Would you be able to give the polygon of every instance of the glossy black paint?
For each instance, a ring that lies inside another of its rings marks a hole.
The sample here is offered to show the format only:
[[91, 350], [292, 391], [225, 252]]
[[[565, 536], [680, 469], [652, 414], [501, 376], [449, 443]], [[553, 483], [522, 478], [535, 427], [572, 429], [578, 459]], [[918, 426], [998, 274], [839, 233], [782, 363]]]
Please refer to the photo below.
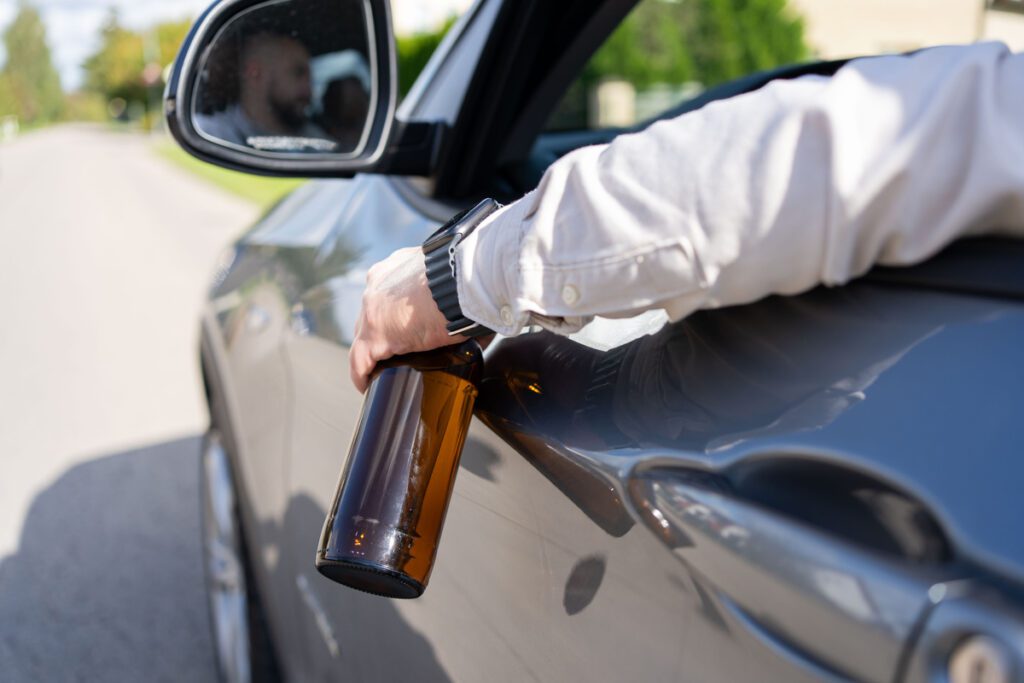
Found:
[[[1020, 673], [1024, 643], [1017, 636], [1024, 583], [1024, 539], [1015, 529], [1024, 512], [1019, 489], [1023, 466], [1024, 306], [1005, 286], [979, 286], [977, 272], [1020, 271], [1020, 255], [997, 247], [987, 265], [949, 277], [915, 270], [786, 299], [770, 298], [745, 307], [702, 312], [681, 323], [605, 321], [568, 341], [542, 332], [496, 342], [485, 352], [485, 372], [428, 593], [417, 601], [389, 601], [347, 590], [319, 576], [310, 560], [363, 400], [348, 381], [347, 355], [366, 268], [398, 247], [417, 245], [456, 208], [430, 197], [430, 184], [359, 175], [350, 182], [315, 182], [284, 201], [235, 245], [212, 290], [203, 355], [217, 371], [223, 418], [237, 434], [235, 461], [254, 567], [286, 673], [294, 680], [674, 680], [702, 681], [935, 680], [959, 641], [972, 632], [994, 634], [1007, 645]], [[412, 118], [453, 123], [496, 23], [504, 16], [503, 3], [482, 2], [465, 17], [403, 108]]]
[[[420, 666], [460, 680], [502, 671], [507, 681], [525, 677], [524, 661], [552, 677], [572, 670], [614, 680], [621, 672], [603, 654], [614, 652], [620, 665], [685, 679], [687, 670], [737, 681], [842, 678], [889, 681], [907, 666], [916, 635], [933, 608], [936, 586], [982, 582], [1013, 603], [1024, 584], [1024, 544], [1012, 525], [1024, 515], [1017, 485], [1024, 434], [1019, 396], [1024, 380], [1024, 306], [1012, 299], [949, 293], [911, 283], [897, 286], [869, 281], [695, 315], [677, 324], [650, 323], [649, 334], [622, 343], [617, 323], [589, 338], [607, 352], [543, 332], [499, 340], [487, 349], [475, 424], [469, 434], [430, 591], [409, 607], [396, 607], [318, 579], [309, 560], [363, 398], [348, 383], [346, 346], [361, 288], [346, 275], [389, 249], [374, 228], [386, 211], [397, 217], [391, 244], [416, 243], [437, 225], [412, 213], [379, 179], [364, 178], [351, 185], [319, 185], [290, 198], [239, 244], [213, 295], [215, 313], [207, 328], [236, 397], [242, 484], [261, 557], [280, 559], [256, 565], [288, 671], [360, 671], [368, 679], [410, 675]], [[363, 658], [379, 661], [373, 636], [407, 632], [409, 653], [371, 674]], [[331, 656], [294, 585], [302, 576], [343, 654]], [[580, 631], [564, 631], [572, 648], [531, 636], [548, 628], [568, 628], [550, 610], [578, 621]], [[609, 611], [625, 616], [633, 641], [611, 626]], [[300, 230], [306, 218], [326, 216], [322, 232]]]

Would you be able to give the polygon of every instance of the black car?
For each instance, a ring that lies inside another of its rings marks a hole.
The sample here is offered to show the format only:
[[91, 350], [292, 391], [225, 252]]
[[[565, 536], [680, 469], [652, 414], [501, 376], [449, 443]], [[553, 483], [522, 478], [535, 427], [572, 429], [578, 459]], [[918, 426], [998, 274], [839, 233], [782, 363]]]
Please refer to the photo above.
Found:
[[[598, 321], [570, 339], [539, 331], [497, 341], [487, 349], [480, 391], [429, 590], [415, 601], [390, 600], [339, 586], [316, 573], [314, 552], [364, 398], [349, 383], [347, 354], [367, 267], [399, 247], [417, 245], [452, 214], [489, 195], [508, 202], [536, 186], [545, 168], [566, 153], [782, 78], [833, 73], [843, 62], [801, 61], [719, 83], [680, 83], [622, 104], [624, 86], [593, 81], [590, 59], [637, 4], [634, 0], [482, 0], [460, 17], [399, 107], [388, 3], [378, 0], [220, 0], [198, 21], [176, 65], [165, 105], [174, 136], [194, 155], [229, 167], [261, 173], [346, 178], [308, 183], [278, 204], [228, 250], [210, 291], [200, 347], [212, 421], [204, 452], [205, 529], [211, 601], [221, 667], [226, 679], [354, 680], [861, 681], [1024, 681], [1024, 547], [1021, 455], [1024, 451], [1024, 251], [998, 239], [961, 242], [928, 263], [902, 271], [878, 270], [846, 286], [694, 315], [673, 325], [657, 312], [626, 321]], [[223, 133], [226, 117], [244, 115], [245, 88], [253, 87], [239, 67], [256, 52], [254, 35], [273, 36], [259, 46], [284, 65], [284, 50], [296, 56], [291, 94], [278, 93], [279, 119]], [[701, 4], [646, 0], [641, 5], [672, 14]], [[358, 106], [324, 100], [348, 91]]]

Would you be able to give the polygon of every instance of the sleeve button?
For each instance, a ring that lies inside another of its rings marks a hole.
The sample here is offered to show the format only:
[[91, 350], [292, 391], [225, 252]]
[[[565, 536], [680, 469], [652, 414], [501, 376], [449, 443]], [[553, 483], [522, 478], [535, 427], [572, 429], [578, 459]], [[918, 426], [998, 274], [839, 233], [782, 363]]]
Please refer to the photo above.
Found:
[[500, 310], [500, 318], [502, 323], [507, 326], [512, 326], [514, 323], [514, 319], [513, 314], [511, 308], [507, 305], [503, 305]]
[[579, 299], [579, 291], [572, 285], [565, 285], [561, 291], [561, 295], [563, 302], [567, 305], [571, 306], [577, 303]]

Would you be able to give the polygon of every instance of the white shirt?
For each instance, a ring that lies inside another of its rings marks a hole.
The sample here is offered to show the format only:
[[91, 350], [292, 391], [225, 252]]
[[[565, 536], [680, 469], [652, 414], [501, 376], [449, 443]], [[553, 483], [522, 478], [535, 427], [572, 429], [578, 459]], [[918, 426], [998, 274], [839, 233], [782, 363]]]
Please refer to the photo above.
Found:
[[577, 330], [593, 316], [620, 317], [662, 307], [674, 321], [697, 309], [747, 303], [771, 294], [795, 294], [822, 284], [839, 285], [866, 272], [873, 264], [902, 265], [923, 261], [959, 236], [988, 233], [1024, 235], [1024, 55], [1013, 55], [1000, 43], [927, 49], [910, 56], [890, 56], [851, 61], [830, 78], [814, 76], [772, 83], [758, 91], [722, 101], [602, 145], [583, 148], [566, 155], [547, 170], [538, 188], [491, 217], [456, 249], [459, 302], [466, 316], [506, 336], [532, 322], [565, 334]]

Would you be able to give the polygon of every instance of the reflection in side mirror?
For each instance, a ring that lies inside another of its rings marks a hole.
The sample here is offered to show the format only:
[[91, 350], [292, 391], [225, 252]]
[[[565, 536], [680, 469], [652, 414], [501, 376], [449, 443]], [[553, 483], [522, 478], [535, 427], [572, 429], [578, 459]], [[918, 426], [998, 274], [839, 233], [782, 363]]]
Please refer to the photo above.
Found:
[[308, 0], [271, 0], [241, 12], [223, 24], [201, 55], [192, 98], [192, 122], [198, 134], [212, 142], [261, 152], [268, 155], [319, 154], [355, 156], [362, 152], [369, 136], [375, 99], [376, 65], [373, 35], [367, 31], [368, 19], [363, 2], [316, 2]]
[[316, 177], [345, 177], [374, 172], [426, 174], [433, 164], [443, 127], [422, 121], [395, 125], [397, 95], [395, 45], [391, 29], [389, 0], [215, 0], [199, 19], [183, 45], [168, 81], [164, 104], [167, 125], [174, 138], [190, 155], [235, 170], [281, 176]]

